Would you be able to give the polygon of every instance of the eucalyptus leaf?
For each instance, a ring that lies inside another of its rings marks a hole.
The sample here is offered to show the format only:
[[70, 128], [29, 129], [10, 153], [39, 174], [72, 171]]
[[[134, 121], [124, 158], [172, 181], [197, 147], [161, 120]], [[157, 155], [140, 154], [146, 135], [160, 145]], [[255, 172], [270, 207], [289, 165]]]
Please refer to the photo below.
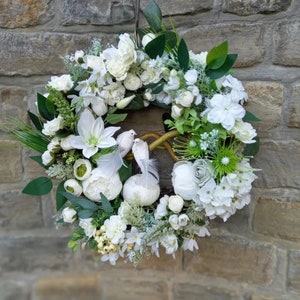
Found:
[[78, 216], [79, 218], [84, 219], [92, 217], [95, 212], [94, 210], [85, 209], [83, 210], [82, 210], [78, 212]]
[[43, 195], [48, 194], [51, 190], [53, 186], [52, 181], [47, 177], [38, 177], [30, 182], [26, 185], [22, 192], [25, 194], [32, 195]]
[[60, 194], [68, 199], [71, 203], [84, 209], [94, 210], [94, 211], [98, 209], [99, 207], [96, 203], [85, 198], [80, 198], [67, 192], [60, 192]]
[[189, 51], [187, 46], [184, 40], [185, 39], [181, 39], [181, 40], [178, 47], [178, 61], [181, 68], [185, 73], [188, 69], [189, 65]]
[[257, 122], [262, 121], [258, 118], [252, 113], [248, 111], [246, 111], [246, 113], [243, 119], [243, 121], [248, 122]]
[[106, 196], [102, 193], [100, 193], [101, 198], [102, 208], [105, 211], [103, 212], [107, 212], [112, 213], [113, 212], [113, 208], [110, 203]]
[[64, 205], [67, 201], [67, 198], [61, 194], [61, 193], [65, 191], [64, 186], [64, 182], [62, 182], [58, 185], [56, 193], [56, 210], [59, 211]]
[[158, 36], [149, 42], [145, 47], [145, 51], [149, 56], [151, 59], [155, 59], [157, 56], [161, 57], [164, 52], [166, 43], [166, 36], [162, 34]]
[[157, 5], [156, 1], [152, 0], [145, 8], [143, 11], [143, 13], [150, 27], [154, 32], [158, 32], [161, 30], [162, 20], [162, 13], [159, 6]]

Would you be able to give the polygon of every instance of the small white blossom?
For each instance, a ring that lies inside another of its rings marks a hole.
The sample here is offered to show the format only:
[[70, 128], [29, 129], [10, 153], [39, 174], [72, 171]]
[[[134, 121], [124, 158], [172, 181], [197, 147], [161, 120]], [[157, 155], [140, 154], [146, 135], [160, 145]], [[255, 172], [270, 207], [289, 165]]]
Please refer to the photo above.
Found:
[[62, 211], [62, 217], [64, 222], [67, 223], [72, 223], [74, 222], [76, 218], [76, 214], [77, 214], [75, 210], [74, 209], [69, 207], [65, 207]]

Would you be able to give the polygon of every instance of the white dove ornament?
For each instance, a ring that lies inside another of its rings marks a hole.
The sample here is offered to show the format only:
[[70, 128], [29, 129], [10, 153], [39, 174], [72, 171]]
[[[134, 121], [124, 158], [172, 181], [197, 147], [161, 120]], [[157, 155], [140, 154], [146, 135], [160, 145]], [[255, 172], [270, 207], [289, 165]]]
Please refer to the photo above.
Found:
[[125, 157], [126, 155], [131, 149], [133, 145], [134, 141], [134, 137], [136, 134], [136, 133], [132, 128], [131, 130], [125, 131], [117, 136], [116, 141], [117, 141], [120, 152], [121, 157]]
[[138, 204], [142, 206], [148, 206], [152, 204], [159, 198], [160, 192], [159, 179], [158, 172], [153, 159], [149, 159], [149, 153], [148, 144], [140, 139], [135, 139], [132, 147], [132, 151], [135, 159], [140, 168], [142, 173], [131, 176], [125, 183], [123, 187], [123, 195], [124, 201], [131, 202]]

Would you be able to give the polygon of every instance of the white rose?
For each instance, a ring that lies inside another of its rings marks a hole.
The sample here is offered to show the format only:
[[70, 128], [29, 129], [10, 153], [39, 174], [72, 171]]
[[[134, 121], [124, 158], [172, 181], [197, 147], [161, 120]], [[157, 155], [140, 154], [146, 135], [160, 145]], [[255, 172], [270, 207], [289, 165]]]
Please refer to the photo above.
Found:
[[46, 122], [43, 127], [44, 127], [42, 131], [43, 134], [49, 136], [53, 136], [59, 130], [63, 128], [63, 119], [59, 114], [58, 117]]
[[78, 197], [79, 196], [82, 194], [82, 188], [80, 184], [79, 184], [77, 180], [73, 179], [69, 179], [64, 182], [64, 189], [68, 192]]
[[96, 202], [101, 202], [101, 192], [109, 200], [114, 200], [118, 196], [122, 189], [122, 184], [118, 173], [113, 174], [112, 176], [108, 178], [103, 176], [99, 170], [99, 169], [95, 168], [92, 172], [91, 176], [87, 179], [82, 182], [83, 190], [84, 195], [89, 199]]
[[149, 34], [145, 34], [142, 39], [142, 43], [143, 47], [146, 47], [147, 44], [152, 41], [155, 37], [156, 36], [152, 33], [147, 33]]
[[129, 68], [128, 65], [123, 62], [121, 57], [113, 57], [107, 61], [107, 69], [110, 74], [116, 78], [116, 80], [120, 81], [125, 79], [127, 75], [127, 72]]
[[195, 176], [195, 170], [192, 162], [186, 161], [180, 161], [176, 163], [175, 163], [173, 167], [172, 176], [172, 183], [174, 190], [174, 192], [178, 195], [180, 195], [183, 199], [188, 200], [192, 200], [196, 195], [198, 189], [197, 180]]
[[180, 227], [183, 227], [187, 225], [189, 221], [189, 217], [185, 214], [181, 214], [178, 218], [178, 225], [179, 223]]
[[168, 207], [171, 211], [175, 213], [179, 213], [182, 209], [184, 204], [184, 201], [181, 196], [175, 195], [173, 195], [169, 197], [168, 203]]
[[105, 102], [101, 97], [95, 97], [97, 98], [93, 98], [92, 102], [91, 100], [91, 105], [92, 109], [95, 113], [98, 116], [102, 116], [106, 114], [108, 110], [107, 104]]
[[136, 75], [132, 73], [128, 73], [127, 76], [124, 81], [124, 85], [127, 90], [134, 91], [138, 90], [142, 85], [142, 83], [139, 77]]
[[73, 148], [70, 143], [69, 141], [69, 137], [73, 136], [75, 135], [70, 135], [70, 136], [63, 138], [60, 140], [60, 147], [65, 151], [67, 151], [73, 149]]
[[96, 234], [96, 229], [91, 223], [93, 219], [92, 218], [88, 218], [86, 219], [80, 219], [79, 222], [79, 226], [84, 229], [85, 235], [89, 238], [90, 238]]
[[210, 160], [206, 159], [197, 159], [193, 164], [195, 171], [195, 176], [197, 180], [197, 182], [199, 186], [203, 186], [206, 182], [215, 177], [215, 173], [214, 168]]
[[177, 119], [175, 118], [179, 118], [183, 113], [183, 109], [184, 110], [182, 107], [178, 107], [180, 106], [174, 104], [173, 106], [172, 104], [171, 113], [172, 118]]
[[74, 83], [73, 82], [71, 78], [71, 75], [67, 74], [60, 76], [53, 76], [51, 77], [51, 81], [49, 82], [48, 83], [49, 86], [59, 91], [67, 92], [68, 91], [72, 88]]
[[168, 214], [167, 208], [169, 196], [166, 195], [161, 198], [160, 197], [160, 202], [157, 206], [156, 211], [155, 209], [154, 216], [156, 220], [157, 220], [162, 218]]
[[194, 96], [192, 92], [190, 91], [186, 91], [182, 92], [177, 96], [175, 100], [176, 104], [179, 104], [185, 107], [190, 107], [194, 99]]
[[63, 221], [66, 223], [73, 223], [75, 221], [76, 215], [76, 211], [73, 209], [69, 207], [67, 207], [63, 209], [62, 212]]
[[164, 236], [163, 236], [160, 241], [162, 245], [163, 246], [164, 246], [166, 250], [166, 254], [174, 254], [178, 248], [178, 243], [177, 238], [175, 234], [168, 234]]
[[91, 174], [92, 168], [92, 166], [89, 160], [85, 159], [79, 159], [77, 160], [76, 160], [73, 166], [73, 173], [76, 179], [80, 180], [84, 180], [88, 178]]
[[130, 36], [128, 33], [124, 33], [126, 34], [122, 34], [119, 36], [118, 51], [119, 53], [122, 58], [122, 61], [128, 66], [129, 66], [136, 61], [137, 55], [135, 49], [135, 45]]
[[178, 220], [178, 216], [175, 214], [171, 215], [169, 218], [169, 222], [173, 229], [178, 230], [180, 227]]
[[137, 174], [132, 176], [125, 182], [123, 189], [123, 195], [124, 201], [132, 202], [137, 203], [142, 206], [148, 206], [154, 203], [158, 198], [160, 193], [160, 189], [159, 184], [155, 184], [147, 186], [143, 185], [140, 183], [142, 174]]
[[184, 77], [186, 81], [187, 85], [193, 85], [197, 82], [198, 72], [194, 69], [190, 70], [189, 70], [185, 73]]
[[195, 54], [191, 51], [189, 51], [189, 55], [190, 59], [195, 61], [199, 63], [204, 69], [206, 66], [206, 60], [208, 52], [202, 52], [199, 54]]
[[51, 141], [47, 146], [47, 150], [48, 150], [53, 153], [58, 153], [60, 150], [61, 149], [60, 144], [60, 139], [58, 137], [54, 137]]
[[237, 120], [234, 125], [235, 126], [231, 129], [231, 133], [233, 133], [237, 139], [238, 139], [244, 143], [247, 144], [255, 143], [256, 141], [252, 139], [257, 135], [256, 131], [252, 126], [251, 124], [246, 122], [240, 121]]
[[101, 97], [105, 99], [105, 101], [108, 105], [113, 106], [123, 99], [126, 91], [124, 86], [119, 82], [112, 82], [111, 84], [104, 86], [103, 90], [101, 92]]
[[42, 155], [42, 162], [44, 166], [48, 166], [52, 164], [53, 162], [54, 164], [54, 157], [52, 153], [49, 150], [45, 151]]

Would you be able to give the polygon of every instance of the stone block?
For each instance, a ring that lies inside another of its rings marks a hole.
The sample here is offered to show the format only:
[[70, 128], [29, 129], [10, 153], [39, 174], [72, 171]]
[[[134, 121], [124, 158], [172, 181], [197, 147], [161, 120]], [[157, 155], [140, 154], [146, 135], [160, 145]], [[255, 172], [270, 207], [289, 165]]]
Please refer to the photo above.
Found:
[[254, 82], [248, 82], [244, 83], [245, 90], [247, 91], [249, 98], [245, 108], [257, 116], [261, 121], [253, 123], [253, 126], [260, 132], [265, 132], [280, 125], [281, 120], [282, 106], [284, 101], [283, 92], [283, 84], [272, 82], [256, 81]]
[[300, 84], [297, 84], [293, 86], [292, 97], [291, 99], [289, 112], [288, 119], [288, 127], [295, 128], [300, 128], [300, 100], [299, 102], [300, 96]]
[[12, 76], [13, 75], [21, 75], [26, 76], [28, 75], [55, 74], [66, 72], [61, 57], [72, 53], [77, 50], [87, 50], [91, 45], [91, 40], [94, 38], [103, 38], [102, 40], [104, 45], [108, 42], [113, 42], [116, 36], [112, 34], [105, 36], [98, 33], [93, 35], [87, 34], [71, 34], [57, 33], [41, 32], [37, 33], [27, 32], [4, 32], [0, 32], [0, 38], [2, 50], [0, 53], [0, 59], [1, 63], [0, 70], [0, 75]]
[[162, 280], [156, 280], [154, 276], [151, 278], [142, 278], [134, 280], [121, 278], [115, 278], [107, 280], [103, 285], [103, 294], [101, 299], [108, 300], [112, 299], [117, 300], [138, 300], [142, 299], [149, 300], [162, 300], [169, 299], [169, 295], [168, 286], [166, 282]]
[[64, 271], [68, 270], [72, 253], [70, 249], [67, 248], [68, 239], [55, 237], [44, 236], [35, 238], [30, 236], [26, 237], [20, 237], [14, 238], [6, 236], [5, 238], [3, 235], [0, 239], [0, 272], [27, 272], [25, 273], [36, 271]]
[[259, 199], [255, 208], [253, 222], [253, 230], [258, 233], [263, 234], [269, 237], [273, 237], [282, 239], [287, 240], [299, 242], [300, 240], [300, 231], [299, 233], [300, 219], [299, 217], [300, 213], [300, 202], [286, 202], [267, 199]]
[[288, 260], [287, 279], [287, 285], [289, 290], [291, 291], [295, 291], [299, 293], [300, 293], [300, 251], [298, 250], [290, 250], [288, 254]]
[[8, 0], [4, 0], [0, 2], [0, 27], [9, 28], [15, 28], [35, 26], [35, 25], [42, 24], [49, 20], [53, 15], [49, 9], [49, 5], [52, 0], [18, 0], [12, 1]]
[[300, 47], [300, 22], [295, 21], [291, 22], [284, 22], [279, 24], [274, 30], [275, 39], [274, 52], [273, 63], [276, 64], [288, 66], [300, 66], [300, 53], [298, 50]]
[[43, 219], [41, 205], [39, 197], [30, 196], [22, 194], [18, 191], [10, 191], [8, 192], [2, 192], [0, 196], [0, 226], [2, 230], [13, 229], [25, 229], [38, 228], [43, 226]]
[[70, 274], [66, 273], [64, 276], [50, 277], [45, 277], [38, 280], [35, 284], [33, 291], [33, 296], [32, 300], [54, 300], [77, 299], [84, 300], [101, 299], [101, 287], [96, 277], [92, 275], [86, 275]]
[[18, 182], [22, 180], [22, 172], [21, 155], [21, 151], [19, 143], [14, 141], [6, 140], [0, 140], [0, 183], [13, 183]]
[[212, 287], [202, 286], [198, 284], [191, 284], [187, 283], [183, 284], [184, 283], [177, 283], [179, 284], [174, 284], [173, 290], [174, 296], [174, 300], [188, 299], [189, 300], [212, 300], [210, 299], [219, 300], [238, 300], [243, 299], [235, 292], [231, 292], [227, 290], [219, 288]]
[[225, 278], [232, 281], [267, 285], [273, 282], [276, 259], [275, 249], [272, 245], [256, 242], [233, 236], [215, 236], [208, 238], [202, 238], [199, 242], [199, 253], [184, 253], [184, 270], [191, 274], [199, 274], [213, 277], [214, 278]]
[[84, 1], [64, 0], [63, 3], [63, 8], [61, 14], [61, 22], [63, 25], [80, 24], [106, 25], [111, 25], [118, 24], [133, 20], [135, 14], [134, 9], [134, 1], [130, 0], [119, 0], [115, 1], [99, 0]]
[[0, 278], [0, 299], [3, 300], [17, 300], [15, 299], [22, 300], [30, 300], [31, 286], [32, 285], [25, 281], [19, 280], [17, 278], [13, 279]]
[[184, 38], [188, 45], [189, 49], [193, 50], [194, 53], [199, 53], [202, 51], [209, 51], [210, 49], [227, 40], [229, 44], [229, 53], [238, 53], [238, 58], [234, 66], [235, 67], [244, 67], [253, 65], [262, 61], [264, 52], [263, 42], [264, 38], [264, 31], [263, 27], [259, 25], [241, 24], [224, 24], [206, 25], [199, 25], [179, 33]]
[[236, 14], [242, 16], [246, 16], [255, 14], [260, 13], [276, 13], [284, 11], [288, 9], [291, 3], [291, 0], [276, 0], [274, 1], [264, 0], [223, 0], [222, 11], [226, 13], [231, 13]]
[[294, 188], [298, 189], [300, 184], [300, 167], [298, 162], [300, 161], [300, 153], [299, 151], [300, 143], [296, 141], [273, 141], [270, 140], [266, 141], [261, 141], [260, 145], [260, 149], [258, 153], [252, 161], [252, 165], [257, 168], [262, 169], [262, 171], [256, 173], [259, 178], [254, 182], [254, 186], [264, 188]]

